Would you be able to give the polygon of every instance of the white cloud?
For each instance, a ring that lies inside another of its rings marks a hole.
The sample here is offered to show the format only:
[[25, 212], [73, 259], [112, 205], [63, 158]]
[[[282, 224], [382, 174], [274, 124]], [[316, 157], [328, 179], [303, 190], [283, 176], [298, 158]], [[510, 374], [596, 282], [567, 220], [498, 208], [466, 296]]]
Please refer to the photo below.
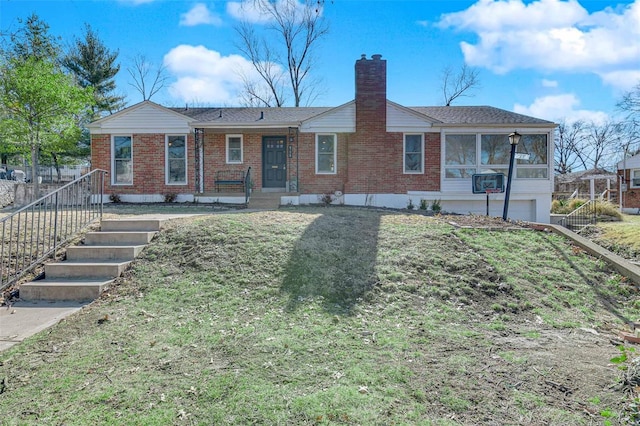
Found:
[[526, 4], [521, 0], [480, 0], [466, 10], [442, 15], [438, 25], [442, 28], [448, 28], [475, 33], [479, 39], [475, 43], [464, 41], [459, 43], [468, 65], [485, 67], [499, 74], [523, 68], [551, 71], [592, 72], [604, 78], [608, 73], [638, 70], [640, 62], [640, 0], [614, 9], [609, 8], [590, 14], [575, 0], [537, 0]]
[[256, 74], [250, 61], [239, 55], [222, 56], [218, 51], [210, 50], [203, 46], [179, 45], [168, 52], [164, 57], [164, 64], [169, 72], [176, 78], [175, 82], [169, 86], [169, 94], [174, 98], [182, 102], [193, 102], [222, 105], [241, 105], [241, 95], [244, 85], [243, 75], [251, 79], [256, 79]]
[[580, 120], [600, 124], [606, 122], [610, 116], [601, 111], [595, 111], [583, 109], [578, 109], [580, 102], [579, 98], [573, 94], [561, 94], [559, 95], [553, 95], [536, 98], [532, 104], [528, 106], [519, 104], [515, 104], [513, 110], [517, 113], [557, 122], [562, 121], [571, 123]]
[[588, 16], [587, 11], [575, 0], [564, 1], [554, 0], [537, 0], [526, 5], [520, 0], [480, 0], [464, 11], [444, 14], [439, 22], [440, 26], [449, 27], [480, 33], [498, 32], [502, 33], [520, 30], [525, 27], [530, 28], [560, 28], [573, 25]]
[[197, 3], [186, 13], [182, 14], [180, 20], [180, 26], [195, 26], [203, 24], [209, 24], [218, 25], [222, 24], [222, 19], [218, 16], [211, 12], [208, 8], [204, 3]]
[[[265, 6], [259, 6], [262, 4], [268, 4], [273, 0], [243, 0], [239, 2], [231, 1], [227, 3], [227, 13], [238, 20], [250, 23], [263, 24], [273, 20], [271, 13], [265, 12]], [[309, 7], [304, 1], [294, 0], [276, 0], [276, 7], [282, 10], [289, 10], [295, 12], [295, 16], [301, 17], [305, 16], [305, 13], [312, 12], [322, 14], [322, 6], [312, 3]], [[307, 8], [312, 6], [313, 10]]]
[[227, 2], [227, 13], [237, 20], [253, 23], [267, 23], [270, 19], [270, 15], [258, 8], [254, 2], [246, 0], [239, 2]]
[[599, 74], [605, 84], [607, 84], [617, 89], [622, 92], [630, 91], [636, 85], [640, 82], [640, 64], [636, 70], [623, 70], [607, 72], [603, 72]]
[[558, 82], [554, 80], [544, 79], [543, 79], [541, 83], [543, 87], [550, 88], [554, 88], [558, 87]]

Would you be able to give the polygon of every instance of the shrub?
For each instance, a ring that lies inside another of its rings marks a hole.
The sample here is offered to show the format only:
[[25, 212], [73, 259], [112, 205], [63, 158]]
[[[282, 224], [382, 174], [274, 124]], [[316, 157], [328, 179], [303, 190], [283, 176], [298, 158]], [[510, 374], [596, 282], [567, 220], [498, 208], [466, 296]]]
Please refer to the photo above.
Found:
[[569, 212], [573, 211], [577, 209], [589, 201], [587, 200], [574, 198], [570, 200], [567, 206], [569, 210]]
[[567, 200], [559, 200], [557, 199], [552, 201], [551, 208], [551, 213], [556, 214], [566, 214], [567, 206], [568, 203]]
[[421, 199], [420, 202], [420, 207], [419, 205], [420, 210], [427, 210], [428, 208], [428, 201], [424, 199]]
[[333, 194], [331, 193], [326, 193], [320, 196], [319, 195], [319, 199], [320, 203], [326, 206], [330, 205], [333, 201]]
[[435, 213], [440, 213], [442, 209], [441, 202], [439, 199], [437, 199], [433, 201], [431, 205], [431, 210]]
[[602, 216], [608, 216], [618, 220], [622, 220], [622, 215], [615, 204], [611, 203], [607, 201], [598, 201], [596, 204], [596, 211], [597, 215]]
[[[589, 201], [588, 200], [580, 199], [574, 199], [570, 200], [554, 200], [551, 205], [551, 213], [556, 214], [568, 214], [577, 209]], [[616, 220], [621, 220], [622, 216], [615, 204], [605, 201], [596, 201], [596, 214], [599, 216], [607, 216]]]
[[414, 210], [415, 206], [413, 203], [412, 199], [410, 197], [408, 201], [407, 208], [409, 210]]
[[580, 199], [572, 199], [568, 200], [553, 200], [551, 207], [551, 213], [556, 214], [566, 214], [570, 213], [586, 203], [588, 200]]
[[113, 193], [109, 195], [109, 200], [113, 203], [121, 203], [121, 199], [119, 194]]
[[164, 195], [164, 202], [167, 203], [174, 203], [177, 198], [177, 194], [173, 193], [168, 193]]

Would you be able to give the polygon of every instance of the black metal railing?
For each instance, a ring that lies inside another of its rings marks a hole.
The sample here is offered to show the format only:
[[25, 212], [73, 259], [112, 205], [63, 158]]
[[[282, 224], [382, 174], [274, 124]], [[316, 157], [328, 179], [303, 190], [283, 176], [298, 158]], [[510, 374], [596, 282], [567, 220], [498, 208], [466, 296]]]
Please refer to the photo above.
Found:
[[0, 291], [13, 284], [45, 259], [55, 254], [56, 250], [95, 220], [102, 217], [105, 176], [107, 171], [96, 169], [23, 207], [0, 220], [0, 230], [2, 238], [0, 242]]
[[569, 214], [559, 222], [561, 225], [575, 232], [579, 232], [587, 226], [596, 224], [597, 218], [597, 202], [594, 200], [590, 200]]
[[252, 188], [251, 171], [251, 167], [248, 167], [245, 178], [244, 183], [245, 181], [245, 204], [247, 204], [248, 205]]

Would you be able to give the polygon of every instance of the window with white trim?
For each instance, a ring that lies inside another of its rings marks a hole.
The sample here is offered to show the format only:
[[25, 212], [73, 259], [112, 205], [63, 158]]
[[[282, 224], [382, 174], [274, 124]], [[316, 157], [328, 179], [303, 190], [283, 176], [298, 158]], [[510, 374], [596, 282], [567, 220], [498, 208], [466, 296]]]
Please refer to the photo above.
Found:
[[226, 135], [226, 164], [239, 164], [243, 163], [243, 139], [242, 135]]
[[114, 135], [112, 139], [112, 185], [129, 185], [133, 184], [132, 142], [132, 136]]
[[403, 169], [405, 174], [422, 174], [424, 170], [424, 139], [423, 134], [404, 134], [403, 153]]
[[[508, 134], [445, 134], [444, 166], [446, 179], [469, 179], [475, 173], [503, 173], [508, 176], [511, 147], [508, 138]], [[549, 170], [548, 147], [548, 134], [523, 134], [516, 150], [518, 157], [516, 157], [516, 179], [548, 179]]]
[[477, 152], [476, 134], [447, 134], [445, 137], [445, 178], [470, 178], [476, 172]]
[[187, 160], [186, 139], [186, 135], [167, 135], [165, 144], [166, 160], [166, 182], [168, 185], [187, 184]]
[[316, 134], [316, 174], [336, 174], [337, 170], [336, 164], [337, 158], [337, 147], [336, 134]]
[[630, 172], [630, 187], [633, 188], [640, 188], [640, 169], [631, 169]]
[[516, 161], [516, 178], [539, 179], [544, 179], [548, 178], [548, 157], [547, 134], [523, 134], [517, 148], [517, 153], [522, 155]]
[[502, 173], [507, 176], [508, 172], [510, 157], [511, 146], [508, 138], [508, 134], [482, 134], [480, 137], [480, 168], [478, 173]]

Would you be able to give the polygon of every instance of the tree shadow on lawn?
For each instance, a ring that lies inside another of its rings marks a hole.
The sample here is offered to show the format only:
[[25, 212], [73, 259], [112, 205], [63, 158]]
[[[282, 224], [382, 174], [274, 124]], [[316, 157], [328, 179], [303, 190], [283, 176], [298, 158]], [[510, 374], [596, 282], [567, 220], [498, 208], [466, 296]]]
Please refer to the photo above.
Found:
[[377, 278], [375, 269], [377, 254], [377, 244], [380, 221], [380, 213], [367, 211], [354, 213], [354, 211], [344, 212], [332, 209], [314, 220], [305, 230], [294, 246], [285, 270], [281, 291], [289, 293], [288, 310], [295, 310], [309, 298], [322, 298], [323, 309], [333, 314], [349, 315], [358, 301], [375, 285]]
[[546, 238], [546, 242], [558, 253], [559, 257], [567, 263], [593, 290], [601, 304], [605, 307], [605, 309], [622, 321], [628, 324], [632, 324], [632, 321], [619, 311], [606, 293], [602, 291], [601, 286], [588, 277], [582, 269], [571, 260], [564, 250], [551, 240]]

